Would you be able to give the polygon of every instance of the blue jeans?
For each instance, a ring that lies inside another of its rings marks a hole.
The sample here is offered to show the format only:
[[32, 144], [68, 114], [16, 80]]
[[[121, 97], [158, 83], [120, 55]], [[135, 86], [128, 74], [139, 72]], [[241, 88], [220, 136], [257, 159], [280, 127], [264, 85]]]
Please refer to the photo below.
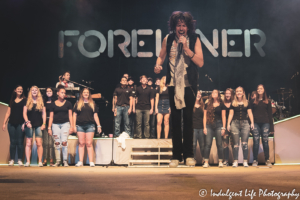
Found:
[[257, 161], [258, 152], [259, 148], [260, 136], [262, 137], [262, 141], [265, 158], [265, 160], [269, 160], [269, 152], [268, 137], [269, 133], [270, 125], [269, 123], [254, 123], [254, 128], [252, 132], [253, 132], [253, 160], [255, 160]]
[[223, 127], [222, 120], [216, 120], [218, 121], [214, 121], [213, 124], [207, 124], [207, 129], [206, 142], [204, 156], [205, 159], [208, 160], [212, 144], [213, 138], [214, 137], [215, 137], [218, 151], [218, 156], [219, 160], [222, 160], [223, 158], [223, 150], [222, 141], [221, 128]]
[[[11, 125], [9, 122], [7, 126], [8, 129], [10, 141], [10, 157], [12, 161], [13, 159], [14, 161], [16, 152], [18, 153], [18, 159], [22, 159], [23, 155], [24, 145], [24, 135], [25, 135], [21, 128], [22, 124], [16, 125]], [[17, 152], [16, 150], [17, 148]]]
[[39, 127], [33, 127], [31, 128], [25, 127], [25, 134], [27, 138], [33, 138], [33, 132], [35, 133], [35, 137], [38, 138], [42, 138], [42, 133], [41, 126], [37, 126]]
[[196, 153], [197, 141], [199, 142], [200, 150], [202, 158], [204, 158], [205, 142], [205, 137], [206, 137], [204, 133], [203, 134], [203, 129], [194, 129], [194, 133], [193, 144], [194, 157], [196, 160]]
[[52, 124], [53, 137], [54, 141], [55, 151], [56, 161], [61, 161], [61, 150], [62, 148], [63, 160], [66, 161], [67, 161], [68, 153], [68, 137], [69, 135], [70, 123], [68, 122], [61, 124]]
[[231, 131], [233, 139], [233, 147], [234, 145], [233, 152], [233, 156], [234, 160], [238, 160], [238, 154], [239, 150], [240, 138], [241, 137], [242, 146], [243, 152], [243, 159], [246, 160], [248, 159], [248, 140], [250, 132], [250, 126], [248, 120], [233, 120], [231, 124]]
[[115, 137], [118, 137], [120, 134], [120, 130], [121, 120], [123, 116], [124, 124], [124, 131], [128, 134], [130, 135], [129, 117], [128, 113], [129, 107], [130, 106], [116, 106], [117, 112], [117, 116], [115, 118]]

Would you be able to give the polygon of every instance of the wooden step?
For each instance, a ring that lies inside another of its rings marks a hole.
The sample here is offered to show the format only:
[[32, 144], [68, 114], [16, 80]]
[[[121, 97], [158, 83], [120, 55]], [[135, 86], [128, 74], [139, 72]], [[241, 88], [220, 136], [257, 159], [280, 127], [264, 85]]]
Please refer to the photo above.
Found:
[[130, 160], [129, 163], [150, 163], [148, 162], [155, 163], [170, 163], [170, 160]]
[[172, 148], [172, 145], [164, 146], [158, 146], [146, 145], [142, 145], [140, 146], [132, 146], [132, 148], [157, 148], [155, 149], [162, 148]]
[[138, 155], [142, 156], [143, 155], [168, 155], [172, 156], [172, 152], [132, 152], [131, 155], [136, 155], [134, 156]]

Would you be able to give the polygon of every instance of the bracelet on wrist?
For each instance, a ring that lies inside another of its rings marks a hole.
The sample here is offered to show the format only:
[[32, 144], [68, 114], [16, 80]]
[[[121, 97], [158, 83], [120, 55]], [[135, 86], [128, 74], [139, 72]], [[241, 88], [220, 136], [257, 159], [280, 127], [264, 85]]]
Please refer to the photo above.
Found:
[[189, 59], [192, 59], [195, 55], [195, 53], [193, 53], [193, 56]]
[[101, 128], [103, 126], [100, 125], [96, 126]]

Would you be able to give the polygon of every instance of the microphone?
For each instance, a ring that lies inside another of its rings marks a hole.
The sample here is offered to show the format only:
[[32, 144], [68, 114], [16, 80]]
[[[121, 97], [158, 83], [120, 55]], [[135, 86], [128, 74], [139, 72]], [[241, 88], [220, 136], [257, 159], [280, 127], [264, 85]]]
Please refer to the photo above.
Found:
[[[178, 56], [180, 56], [182, 54], [183, 44], [184, 43], [179, 43], [178, 45], [179, 53], [178, 51]], [[184, 35], [180, 35], [180, 37], [182, 36]]]
[[182, 52], [183, 44], [181, 43], [179, 43], [179, 54], [183, 53]]

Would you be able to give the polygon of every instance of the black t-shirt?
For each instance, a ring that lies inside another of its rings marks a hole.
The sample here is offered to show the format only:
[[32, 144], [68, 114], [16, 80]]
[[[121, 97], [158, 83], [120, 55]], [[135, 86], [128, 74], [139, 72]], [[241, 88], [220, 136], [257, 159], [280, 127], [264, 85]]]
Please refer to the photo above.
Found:
[[274, 132], [274, 128], [273, 119], [271, 103], [269, 100], [268, 104], [266, 104], [262, 101], [259, 101], [258, 104], [253, 104], [255, 103], [251, 102], [253, 115], [255, 124], [256, 123], [269, 123], [270, 125], [270, 132]]
[[144, 90], [141, 85], [136, 89], [136, 96], [138, 99], [138, 101], [136, 105], [136, 109], [143, 110], [149, 110], [151, 109], [151, 105], [150, 100], [155, 97], [153, 96], [155, 95], [153, 91], [154, 90], [150, 88], [152, 87], [146, 86], [146, 87]]
[[18, 125], [24, 123], [23, 113], [23, 109], [26, 104], [26, 100], [25, 98], [23, 99], [18, 103], [17, 104], [14, 100], [11, 105], [8, 106], [11, 108], [10, 118], [9, 116], [9, 122], [7, 123], [10, 123], [12, 125]]
[[230, 110], [233, 110], [234, 111], [233, 120], [248, 120], [248, 115], [247, 110], [250, 109], [251, 109], [251, 102], [248, 102], [248, 106], [246, 108], [243, 104], [241, 105], [237, 105], [239, 106], [235, 107], [231, 104]]
[[31, 123], [32, 127], [37, 127], [42, 126], [43, 122], [43, 120], [42, 115], [43, 111], [36, 110], [36, 105], [37, 107], [36, 103], [34, 103], [32, 109], [30, 110], [29, 111], [27, 107], [27, 115], [28, 119]]
[[69, 110], [72, 110], [72, 104], [67, 100], [66, 99], [64, 105], [60, 107], [55, 104], [55, 102], [53, 102], [51, 107], [50, 112], [53, 112], [53, 123], [56, 124], [60, 124], [64, 123], [69, 122]]
[[193, 114], [193, 128], [196, 129], [203, 129], [203, 115], [204, 113], [202, 108], [200, 106], [199, 108], [195, 108], [194, 107], [195, 111]]
[[130, 105], [130, 96], [132, 96], [132, 89], [126, 86], [127, 87], [121, 88], [123, 87], [117, 87], [114, 92], [113, 96], [117, 96], [117, 100], [116, 105], [119, 106], [126, 105]]
[[161, 94], [160, 92], [160, 88], [159, 86], [156, 90], [156, 93], [160, 94], [159, 95], [159, 100], [165, 99], [169, 99], [168, 88], [167, 86], [167, 88], [164, 92], [163, 90]]
[[[214, 106], [212, 111], [214, 114], [213, 113], [214, 121], [218, 120], [222, 120], [222, 110], [226, 110], [226, 106], [222, 103], [220, 103], [219, 106], [215, 107]], [[205, 110], [207, 110], [207, 108], [208, 104], [205, 104]]]
[[76, 121], [76, 125], [83, 125], [93, 123], [95, 123], [94, 117], [94, 113], [98, 113], [98, 108], [96, 104], [95, 105], [94, 112], [93, 110], [89, 105], [88, 103], [84, 103], [84, 105], [81, 109], [81, 111], [77, 110], [77, 103], [76, 103], [73, 109], [73, 113], [74, 111], [77, 115]]
[[46, 113], [47, 119], [50, 115], [50, 111], [52, 106], [52, 103], [49, 103], [45, 102], [44, 104], [46, 108]]
[[[224, 103], [224, 105], [226, 112], [226, 121], [228, 121], [229, 113], [231, 106], [231, 104], [228, 108]], [[227, 123], [226, 122], [226, 124], [227, 124]]]

